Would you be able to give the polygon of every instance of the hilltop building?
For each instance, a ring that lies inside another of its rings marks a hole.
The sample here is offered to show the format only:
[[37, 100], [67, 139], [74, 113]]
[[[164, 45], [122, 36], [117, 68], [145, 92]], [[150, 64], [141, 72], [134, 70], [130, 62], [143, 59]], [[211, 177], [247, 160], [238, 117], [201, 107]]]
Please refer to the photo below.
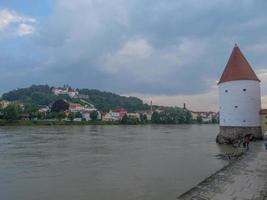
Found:
[[220, 132], [217, 137], [217, 143], [233, 143], [238, 140], [242, 139], [245, 135], [250, 134], [256, 138], [261, 139], [262, 137], [261, 123], [260, 118], [261, 104], [260, 81], [248, 62], [237, 45], [235, 45], [222, 75], [218, 83], [219, 91]]
[[52, 92], [56, 95], [67, 95], [71, 98], [78, 97], [79, 93], [77, 90], [70, 88], [72, 87], [67, 87], [65, 86], [63, 87], [54, 87], [52, 88]]

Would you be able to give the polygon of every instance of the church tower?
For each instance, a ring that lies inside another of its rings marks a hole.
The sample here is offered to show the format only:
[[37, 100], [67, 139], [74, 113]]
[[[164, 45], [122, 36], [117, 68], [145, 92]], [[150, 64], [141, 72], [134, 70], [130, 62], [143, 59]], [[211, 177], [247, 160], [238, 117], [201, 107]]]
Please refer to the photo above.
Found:
[[237, 45], [236, 44], [227, 63], [223, 73], [218, 83], [219, 91], [220, 132], [217, 138], [217, 143], [232, 143], [238, 140], [243, 138], [247, 134], [252, 134], [254, 137], [259, 139], [262, 138], [260, 123], [261, 98], [260, 87], [260, 81], [248, 62]]

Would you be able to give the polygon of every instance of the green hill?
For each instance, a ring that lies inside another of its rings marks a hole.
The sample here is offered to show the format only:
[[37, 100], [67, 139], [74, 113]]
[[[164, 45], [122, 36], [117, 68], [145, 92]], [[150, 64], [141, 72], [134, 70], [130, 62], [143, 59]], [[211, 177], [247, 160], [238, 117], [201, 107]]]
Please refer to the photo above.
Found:
[[[111, 109], [123, 107], [130, 111], [140, 110], [144, 110], [149, 108], [148, 104], [144, 104], [142, 100], [135, 97], [127, 97], [116, 94], [109, 92], [105, 92], [97, 90], [91, 89], [78, 89], [79, 93], [83, 99], [92, 104], [101, 111], [107, 111]], [[55, 101], [59, 99], [65, 99], [72, 102], [80, 102], [80, 98], [72, 99], [67, 95], [60, 95], [58, 96], [53, 94], [51, 86], [45, 85], [33, 85], [29, 87], [13, 90], [2, 95], [2, 100], [13, 101], [18, 101], [25, 104], [44, 105], [50, 105]]]
[[14, 90], [11, 91], [3, 94], [2, 97], [3, 100], [12, 101], [18, 101], [22, 103], [27, 103], [39, 105], [48, 105], [56, 100], [60, 98], [60, 97], [53, 94], [50, 87], [47, 85], [32, 85], [31, 87], [18, 89]]
[[97, 90], [82, 89], [78, 91], [80, 94], [87, 95], [89, 99], [84, 99], [87, 100], [94, 105], [98, 109], [104, 111], [108, 111], [109, 109], [120, 108], [125, 108], [129, 111], [144, 110], [149, 109], [149, 107], [146, 103], [145, 105], [142, 100], [138, 98], [134, 97], [128, 97], [122, 96], [109, 92], [104, 92]]

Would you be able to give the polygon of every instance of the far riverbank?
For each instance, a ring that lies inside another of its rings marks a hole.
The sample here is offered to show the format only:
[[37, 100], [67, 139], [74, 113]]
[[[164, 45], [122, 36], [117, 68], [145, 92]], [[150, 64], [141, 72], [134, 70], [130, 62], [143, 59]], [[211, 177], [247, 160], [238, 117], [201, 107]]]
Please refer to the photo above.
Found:
[[[144, 123], [125, 124], [119, 121], [75, 121], [69, 121], [61, 120], [63, 121], [57, 120], [18, 120], [14, 121], [0, 120], [0, 126], [69, 126], [67, 125], [71, 126], [96, 125], [149, 125], [154, 124], [150, 122]], [[177, 124], [164, 124], [167, 125], [179, 125]], [[200, 123], [203, 124], [214, 124], [212, 123]], [[198, 123], [189, 123], [192, 124], [200, 124]], [[179, 124], [182, 125], [184, 124]]]
[[0, 120], [0, 126], [62, 126], [75, 125], [79, 126], [84, 125], [117, 125], [121, 124], [118, 122], [114, 122], [96, 121], [63, 121], [56, 120], [52, 121], [46, 120], [24, 120], [12, 121], [8, 121]]

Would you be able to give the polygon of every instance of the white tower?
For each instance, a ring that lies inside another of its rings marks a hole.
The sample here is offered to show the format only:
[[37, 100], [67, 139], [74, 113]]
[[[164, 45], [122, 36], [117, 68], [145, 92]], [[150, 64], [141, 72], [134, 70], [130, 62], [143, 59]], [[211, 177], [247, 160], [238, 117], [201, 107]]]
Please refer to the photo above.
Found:
[[220, 116], [220, 132], [217, 138], [217, 142], [222, 143], [233, 143], [240, 139], [242, 139], [245, 135], [250, 134], [257, 138], [261, 138], [260, 117], [259, 113], [261, 109], [260, 81], [255, 73], [242, 53], [236, 44], [226, 66], [218, 84], [219, 88]]

